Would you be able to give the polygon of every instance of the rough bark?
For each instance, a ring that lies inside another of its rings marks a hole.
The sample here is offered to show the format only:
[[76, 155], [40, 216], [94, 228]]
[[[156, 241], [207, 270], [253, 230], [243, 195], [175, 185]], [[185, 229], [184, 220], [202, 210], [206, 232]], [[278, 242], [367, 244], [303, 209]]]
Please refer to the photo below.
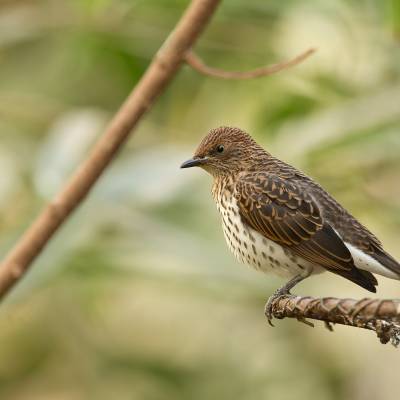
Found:
[[365, 298], [360, 300], [348, 299], [341, 299], [330, 297], [323, 298], [303, 297], [291, 295], [286, 295], [275, 299], [272, 304], [272, 309], [273, 317], [278, 319], [289, 318], [295, 318], [312, 326], [311, 322], [304, 320], [308, 318], [323, 321], [328, 329], [333, 330], [332, 324], [341, 324], [375, 331], [382, 344], [390, 342], [397, 347], [400, 343], [400, 300], [389, 300], [371, 299]]

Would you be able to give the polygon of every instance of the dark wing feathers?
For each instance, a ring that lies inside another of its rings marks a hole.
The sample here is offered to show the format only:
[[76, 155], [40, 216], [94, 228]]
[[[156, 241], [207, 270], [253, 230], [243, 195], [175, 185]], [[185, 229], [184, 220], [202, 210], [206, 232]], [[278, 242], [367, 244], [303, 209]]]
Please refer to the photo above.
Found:
[[387, 268], [396, 274], [400, 275], [400, 264], [389, 254], [380, 247], [381, 248], [375, 248], [371, 255], [374, 258], [380, 263]]
[[243, 179], [238, 182], [236, 188], [237, 198], [242, 217], [250, 222], [250, 226], [254, 226], [260, 232], [270, 239], [282, 244], [289, 246], [296, 244], [300, 244], [303, 240], [310, 239], [318, 230], [322, 228], [323, 223], [317, 206], [313, 203], [312, 199], [301, 194], [297, 187], [279, 178], [264, 178], [264, 175], [251, 176], [247, 179]]
[[269, 239], [289, 249], [294, 253], [310, 262], [321, 266], [332, 272], [340, 275], [375, 293], [376, 279], [370, 272], [358, 270], [355, 266], [350, 252], [341, 239], [328, 223], [324, 221], [318, 205], [314, 199], [306, 192], [302, 190], [292, 182], [275, 176], [271, 177], [265, 174], [250, 174], [241, 178], [236, 185], [235, 193], [241, 217], [243, 221]]
[[[306, 241], [299, 245], [291, 248], [294, 252], [310, 262], [315, 262], [332, 272], [340, 275], [348, 279], [370, 291], [375, 292], [375, 286], [378, 283], [376, 279], [370, 272], [357, 269], [354, 264], [351, 254], [348, 249], [330, 225], [324, 224], [323, 229], [317, 232], [311, 240]], [[345, 264], [346, 268], [342, 268]]]
[[385, 267], [400, 276], [400, 264], [389, 254], [384, 250], [382, 244], [379, 239], [355, 218], [350, 214], [318, 184], [304, 175], [301, 175], [303, 187], [307, 186], [312, 188], [313, 195], [321, 206], [323, 207], [325, 216], [330, 222], [334, 223], [335, 228], [340, 234], [344, 241], [351, 244], [372, 257]]

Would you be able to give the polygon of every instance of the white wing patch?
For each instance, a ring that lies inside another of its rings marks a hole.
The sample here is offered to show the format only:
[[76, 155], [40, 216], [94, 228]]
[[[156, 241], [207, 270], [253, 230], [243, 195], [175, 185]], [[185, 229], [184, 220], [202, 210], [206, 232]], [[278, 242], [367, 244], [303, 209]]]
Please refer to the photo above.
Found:
[[353, 258], [355, 266], [360, 269], [364, 270], [384, 276], [393, 279], [399, 280], [400, 276], [396, 274], [384, 266], [372, 257], [357, 248], [346, 242], [344, 243], [349, 250]]

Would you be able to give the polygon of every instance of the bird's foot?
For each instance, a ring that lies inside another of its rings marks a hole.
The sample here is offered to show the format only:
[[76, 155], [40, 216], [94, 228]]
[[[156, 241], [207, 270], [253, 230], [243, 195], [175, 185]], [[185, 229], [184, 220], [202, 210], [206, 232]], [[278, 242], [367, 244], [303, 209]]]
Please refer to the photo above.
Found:
[[[268, 300], [265, 306], [264, 312], [269, 324], [273, 327], [272, 320], [274, 318], [273, 311], [273, 305], [276, 300], [283, 296], [290, 295], [290, 290], [300, 282], [310, 275], [311, 271], [307, 271], [306, 275], [296, 275], [288, 282], [283, 286], [274, 292], [272, 296]], [[307, 321], [306, 324], [312, 324]], [[304, 322], [304, 320], [301, 321]]]
[[290, 294], [290, 290], [289, 290], [284, 287], [275, 291], [269, 298], [266, 304], [265, 303], [264, 313], [267, 319], [270, 326], [274, 327], [272, 321], [274, 317], [273, 312], [273, 305], [276, 300], [283, 296], [288, 295]]
[[[281, 297], [286, 296], [291, 294], [289, 290], [283, 290], [286, 288], [282, 288], [277, 290], [274, 294], [270, 296], [265, 306], [264, 312], [268, 322], [270, 326], [274, 327], [272, 321], [274, 318], [273, 310], [273, 306], [274, 302], [278, 300]], [[303, 317], [298, 317], [297, 320], [311, 327], [314, 327], [314, 324]], [[327, 328], [333, 332], [333, 328], [328, 324]]]

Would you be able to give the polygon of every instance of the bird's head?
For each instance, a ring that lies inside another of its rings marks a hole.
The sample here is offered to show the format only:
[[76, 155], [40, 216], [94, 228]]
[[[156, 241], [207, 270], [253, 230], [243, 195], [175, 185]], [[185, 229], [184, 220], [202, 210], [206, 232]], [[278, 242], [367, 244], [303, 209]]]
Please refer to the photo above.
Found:
[[261, 149], [248, 133], [238, 128], [228, 127], [223, 126], [218, 128], [212, 129], [203, 139], [197, 149], [193, 157], [182, 164], [180, 168], [201, 167], [215, 177], [232, 173], [238, 172], [248, 167], [251, 162], [252, 154], [257, 150]]

